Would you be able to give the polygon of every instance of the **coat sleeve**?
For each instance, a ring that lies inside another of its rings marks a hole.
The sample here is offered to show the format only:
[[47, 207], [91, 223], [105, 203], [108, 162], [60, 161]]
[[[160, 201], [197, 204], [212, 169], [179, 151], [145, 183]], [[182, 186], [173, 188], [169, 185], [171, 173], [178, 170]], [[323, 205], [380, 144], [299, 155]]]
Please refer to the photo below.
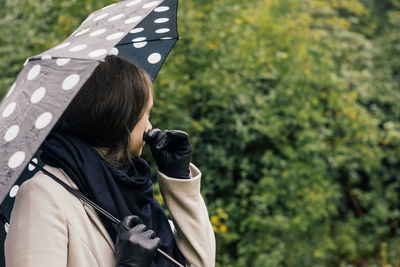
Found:
[[5, 243], [5, 252], [6, 266], [13, 267], [67, 267], [68, 241], [68, 231], [65, 217], [60, 206], [63, 204], [56, 200], [57, 194], [63, 194], [60, 188], [57, 184], [46, 181], [47, 177], [39, 173], [32, 178], [22, 184], [16, 197], [15, 202], [10, 221], [10, 226]]
[[176, 241], [179, 248], [186, 260], [188, 265], [192, 264], [198, 267], [210, 267], [215, 266], [215, 251], [216, 249], [214, 233], [209, 218], [206, 206], [200, 192], [201, 173], [192, 163], [190, 166], [191, 179], [181, 179], [171, 178], [158, 171], [158, 177], [161, 193], [166, 204], [171, 213], [174, 225], [177, 231]]

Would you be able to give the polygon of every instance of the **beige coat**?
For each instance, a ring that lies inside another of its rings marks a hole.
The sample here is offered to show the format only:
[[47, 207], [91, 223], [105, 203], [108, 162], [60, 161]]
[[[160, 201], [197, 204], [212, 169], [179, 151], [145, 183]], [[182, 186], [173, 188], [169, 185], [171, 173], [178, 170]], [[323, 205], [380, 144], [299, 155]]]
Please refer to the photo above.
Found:
[[[49, 177], [39, 171], [34, 177], [22, 184], [16, 197], [15, 204], [11, 215], [10, 226], [5, 244], [6, 267], [115, 267], [114, 245], [95, 210], [86, 205]], [[161, 192], [173, 218], [173, 223], [171, 223], [177, 243], [188, 265], [193, 264], [198, 267], [215, 265], [215, 240], [205, 204], [200, 194], [200, 185], [201, 173], [195, 166], [190, 165], [191, 179], [187, 180], [169, 178], [158, 171], [158, 178]], [[77, 188], [70, 178], [59, 169], [46, 166], [45, 168], [54, 174], [73, 188]]]

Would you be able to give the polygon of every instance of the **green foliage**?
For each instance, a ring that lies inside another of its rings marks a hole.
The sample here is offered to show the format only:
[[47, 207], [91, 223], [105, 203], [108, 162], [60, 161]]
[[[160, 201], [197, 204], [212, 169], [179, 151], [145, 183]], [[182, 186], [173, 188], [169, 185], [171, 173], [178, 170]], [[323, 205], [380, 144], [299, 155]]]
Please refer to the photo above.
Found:
[[[193, 161], [203, 172], [202, 188], [217, 237], [217, 266], [382, 266], [400, 264], [399, 240], [400, 138], [400, 53], [398, 44], [400, 40], [400, 0], [252, 0], [244, 2], [239, 0], [199, 1], [185, 0], [179, 3], [179, 31], [182, 38], [174, 48], [155, 82], [156, 104], [153, 110], [152, 126], [162, 128], [182, 128], [190, 133], [194, 151]], [[54, 46], [74, 30], [89, 12], [112, 1], [58, 1], [10, 0], [1, 2], [0, 49], [2, 75], [0, 79], [0, 88], [3, 95], [21, 67], [25, 58]]]

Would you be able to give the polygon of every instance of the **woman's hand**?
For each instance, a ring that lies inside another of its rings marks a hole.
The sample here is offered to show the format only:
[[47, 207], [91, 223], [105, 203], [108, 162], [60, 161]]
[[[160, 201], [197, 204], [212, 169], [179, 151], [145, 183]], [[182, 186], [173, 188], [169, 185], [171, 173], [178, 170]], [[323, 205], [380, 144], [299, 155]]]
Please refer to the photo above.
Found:
[[168, 176], [174, 178], [189, 179], [190, 172], [189, 170], [189, 166], [191, 158], [191, 146], [188, 134], [179, 130], [161, 130], [156, 128], [144, 133], [143, 140], [150, 145], [152, 154], [156, 161], [159, 171]]
[[115, 246], [116, 254], [116, 267], [147, 267], [151, 266], [154, 257], [157, 249], [160, 246], [161, 240], [155, 236], [155, 232], [147, 229], [138, 216], [131, 215], [124, 218], [119, 227]]

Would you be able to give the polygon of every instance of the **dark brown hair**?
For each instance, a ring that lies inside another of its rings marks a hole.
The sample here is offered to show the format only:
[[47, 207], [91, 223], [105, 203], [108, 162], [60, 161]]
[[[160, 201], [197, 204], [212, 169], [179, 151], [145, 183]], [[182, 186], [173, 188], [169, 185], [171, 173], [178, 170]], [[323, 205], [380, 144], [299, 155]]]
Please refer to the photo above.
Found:
[[129, 148], [130, 133], [143, 115], [152, 93], [152, 83], [150, 78], [146, 72], [129, 61], [117, 56], [109, 56], [105, 58], [104, 62], [100, 63], [75, 97], [64, 113], [56, 126], [55, 130], [62, 133], [75, 135], [95, 148], [106, 148], [107, 152], [105, 158], [110, 162], [116, 165], [122, 160], [131, 159]]

